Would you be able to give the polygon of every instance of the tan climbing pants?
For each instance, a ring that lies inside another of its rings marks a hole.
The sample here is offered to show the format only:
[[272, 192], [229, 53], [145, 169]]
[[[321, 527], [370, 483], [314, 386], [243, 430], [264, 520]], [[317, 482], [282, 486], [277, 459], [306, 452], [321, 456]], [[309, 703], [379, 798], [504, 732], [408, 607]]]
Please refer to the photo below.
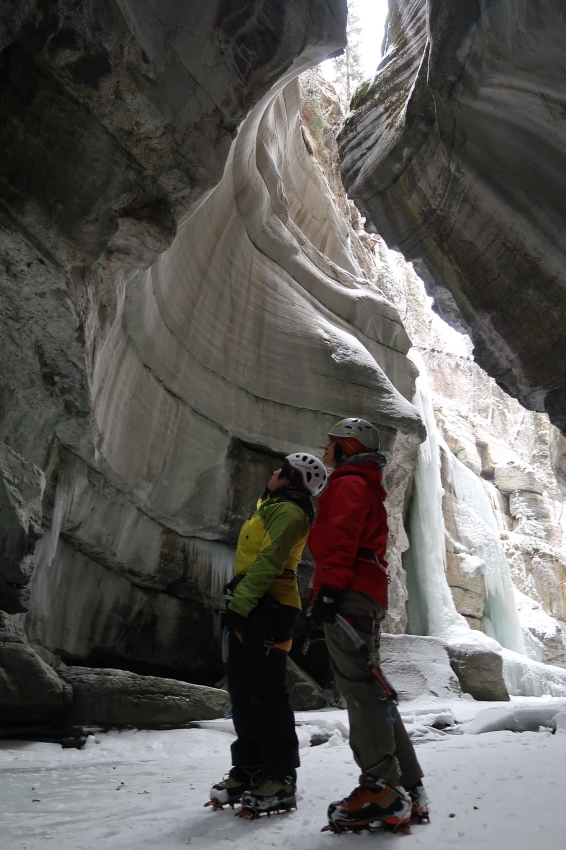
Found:
[[[355, 761], [363, 773], [390, 782], [398, 781], [406, 788], [410, 788], [419, 782], [423, 775], [412, 744], [398, 711], [383, 699], [385, 695], [383, 687], [369, 670], [361, 654], [349, 636], [338, 625], [325, 625], [324, 630], [337, 688], [346, 701], [350, 727], [350, 745]], [[379, 624], [387, 612], [378, 602], [360, 592], [347, 590], [342, 593], [337, 612], [345, 616], [373, 617]], [[379, 627], [374, 635], [358, 631], [362, 638], [374, 652], [375, 659], [379, 664]]]

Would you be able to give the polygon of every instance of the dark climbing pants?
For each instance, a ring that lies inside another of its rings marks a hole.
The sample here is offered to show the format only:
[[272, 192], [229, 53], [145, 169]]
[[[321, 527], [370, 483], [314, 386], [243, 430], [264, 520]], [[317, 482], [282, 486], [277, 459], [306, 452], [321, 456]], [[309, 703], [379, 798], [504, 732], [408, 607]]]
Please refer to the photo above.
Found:
[[[423, 775], [412, 744], [400, 716], [394, 707], [392, 719], [390, 704], [384, 700], [385, 693], [380, 683], [369, 670], [363, 658], [350, 637], [337, 625], [325, 625], [324, 631], [337, 687], [346, 701], [350, 727], [350, 745], [356, 762], [363, 773], [390, 782], [398, 781], [406, 788], [410, 788], [419, 782]], [[344, 591], [340, 599], [339, 613], [345, 616], [372, 617], [379, 622], [385, 617], [385, 611], [379, 603], [362, 593], [354, 591]], [[362, 638], [374, 652], [375, 658], [379, 664], [379, 628], [374, 635], [358, 631]]]
[[227, 668], [228, 688], [232, 702], [232, 716], [237, 737], [231, 747], [233, 765], [259, 766], [262, 774], [282, 777], [290, 775], [294, 778], [300, 762], [294, 715], [287, 682], [287, 651], [269, 646], [272, 640], [281, 641], [281, 634], [270, 637], [260, 633], [250, 624], [240, 637], [231, 630], [228, 636], [228, 655]]

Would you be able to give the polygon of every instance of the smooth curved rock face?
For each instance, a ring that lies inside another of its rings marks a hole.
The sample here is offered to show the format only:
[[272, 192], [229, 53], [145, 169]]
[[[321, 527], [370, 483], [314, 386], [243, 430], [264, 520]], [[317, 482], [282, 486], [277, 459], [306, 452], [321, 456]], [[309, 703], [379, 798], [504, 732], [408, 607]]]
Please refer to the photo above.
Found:
[[414, 262], [436, 302], [436, 308], [449, 323], [466, 328], [473, 339], [475, 360], [509, 393], [531, 410], [547, 411], [552, 422], [566, 432], [566, 291], [564, 270], [566, 195], [564, 181], [566, 169], [564, 94], [566, 60], [563, 45], [566, 10], [561, 0], [493, 0], [489, 5], [472, 0], [453, 3], [448, 0], [393, 0], [386, 54], [373, 81], [359, 89], [340, 139], [344, 182], [349, 193], [389, 244]]
[[[420, 419], [402, 394], [410, 391], [411, 372], [405, 357], [409, 343], [395, 308], [362, 277], [348, 249], [348, 233], [307, 154], [300, 130], [298, 85], [293, 83], [258, 106], [241, 127], [220, 185], [184, 222], [173, 245], [147, 270], [126, 281], [122, 310], [97, 359], [93, 376], [94, 415], [99, 433], [96, 449], [122, 480], [145, 499], [150, 510], [173, 518], [180, 532], [215, 535], [231, 494], [224, 463], [232, 439], [281, 452], [303, 445], [315, 448], [323, 441], [328, 422], [348, 405], [390, 430], [420, 435]], [[318, 232], [310, 224], [315, 212], [319, 217]], [[326, 254], [314, 239], [324, 240]], [[326, 230], [338, 232], [330, 242]]]
[[389, 488], [395, 505], [401, 505], [410, 453], [423, 436], [423, 425], [410, 402], [415, 371], [405, 356], [410, 343], [394, 306], [367, 280], [350, 245], [352, 236], [303, 140], [296, 75], [344, 44], [345, 0], [251, 0], [195, 3], [121, 2], [92, 4], [24, 4], [10, 32], [2, 30], [6, 120], [0, 131], [5, 150], [0, 181], [9, 202], [0, 214], [7, 257], [2, 307], [10, 332], [1, 336], [1, 428], [6, 442], [46, 472], [44, 537], [38, 547], [26, 630], [32, 641], [71, 663], [130, 668], [142, 672], [219, 678], [210, 661], [219, 654], [211, 635], [237, 532], [282, 454], [301, 447], [318, 450], [332, 421], [353, 411], [380, 424], [387, 452], [406, 463]]
[[[422, 438], [423, 424], [406, 397], [411, 394], [414, 369], [405, 356], [410, 344], [394, 307], [364, 278], [349, 248], [349, 234], [303, 141], [299, 116], [299, 86], [293, 81], [257, 106], [240, 130], [220, 184], [184, 221], [174, 244], [147, 270], [125, 278], [117, 319], [98, 352], [92, 382], [98, 472], [74, 454], [64, 451], [54, 500], [53, 525], [40, 550], [27, 629], [33, 639], [70, 660], [87, 657], [100, 664], [99, 653], [123, 665], [126, 658], [184, 669], [183, 654], [197, 670], [208, 663], [201, 639], [211, 631], [211, 612], [196, 614], [194, 605], [210, 607], [211, 598], [218, 598], [231, 568], [230, 550], [242, 521], [253, 506], [275, 457], [303, 446], [317, 452], [333, 419], [354, 409], [382, 426], [384, 444], [392, 458], [391, 499], [401, 515], [404, 487], [402, 460]], [[400, 571], [395, 586], [402, 620], [404, 598]]]
[[[151, 664], [162, 672], [206, 666], [214, 624], [211, 607], [218, 598], [227, 566], [226, 546], [177, 535], [163, 506], [155, 518], [143, 491], [132, 496], [123, 480], [96, 453], [92, 411], [92, 373], [120, 303], [120, 270], [146, 268], [172, 242], [178, 222], [191, 205], [220, 181], [238, 126], [256, 102], [296, 60], [305, 67], [344, 45], [346, 0], [228, 2], [224, 0], [161, 3], [154, 0], [49, 4], [30, 0], [20, 4], [3, 3], [0, 17], [1, 137], [0, 186], [4, 203], [0, 215], [0, 241], [3, 257], [0, 293], [0, 435], [21, 457], [46, 471], [47, 483], [43, 506], [46, 534], [35, 560], [42, 568], [32, 588], [32, 610], [27, 625], [32, 636], [69, 660], [88, 657], [94, 648], [103, 662]], [[1, 607], [16, 611], [25, 607], [33, 540], [26, 517], [19, 525], [16, 555], [0, 571], [11, 588]], [[9, 516], [38, 516], [35, 494], [9, 494]], [[262, 457], [239, 483], [242, 503], [265, 476], [266, 459]], [[127, 457], [151, 481], [151, 446], [143, 441], [139, 458]], [[226, 470], [218, 467], [209, 474], [224, 493], [232, 485]], [[181, 445], [178, 473], [192, 480], [193, 470]], [[208, 510], [204, 494], [189, 524], [200, 526]], [[234, 467], [242, 465], [243, 446], [229, 444]], [[14, 522], [2, 516], [3, 539], [13, 541]], [[204, 454], [205, 439], [195, 437], [196, 455]], [[141, 403], [150, 409], [158, 403], [148, 396]], [[223, 506], [214, 504], [215, 517]]]
[[95, 0], [79, 4], [65, 0], [55, 5], [36, 0], [19, 4], [3, 3], [0, 19], [0, 75], [3, 97], [0, 107], [0, 189], [4, 201], [0, 215], [2, 256], [1, 314], [6, 326], [0, 336], [0, 438], [42, 469], [46, 467], [55, 431], [62, 442], [82, 442], [82, 451], [92, 455], [91, 408], [91, 374], [98, 350], [116, 316], [119, 269], [146, 268], [173, 241], [177, 224], [191, 205], [220, 180], [237, 128], [252, 107], [295, 60], [305, 68], [344, 45], [346, 1], [219, 0], [161, 3], [157, 0], [111, 3]]

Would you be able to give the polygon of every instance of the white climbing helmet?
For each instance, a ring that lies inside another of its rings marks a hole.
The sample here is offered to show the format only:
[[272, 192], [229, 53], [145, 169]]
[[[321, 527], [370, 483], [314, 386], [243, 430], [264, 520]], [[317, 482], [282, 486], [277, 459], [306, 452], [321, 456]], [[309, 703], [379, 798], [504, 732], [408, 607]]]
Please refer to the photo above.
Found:
[[312, 495], [317, 495], [325, 488], [327, 481], [327, 473], [325, 468], [319, 459], [310, 454], [302, 452], [299, 452], [288, 455], [285, 459], [292, 468], [300, 472], [304, 486]]
[[347, 456], [351, 456], [365, 451], [376, 452], [380, 450], [379, 432], [371, 423], [366, 420], [358, 418], [346, 418], [336, 423], [328, 434], [329, 438], [339, 444]]

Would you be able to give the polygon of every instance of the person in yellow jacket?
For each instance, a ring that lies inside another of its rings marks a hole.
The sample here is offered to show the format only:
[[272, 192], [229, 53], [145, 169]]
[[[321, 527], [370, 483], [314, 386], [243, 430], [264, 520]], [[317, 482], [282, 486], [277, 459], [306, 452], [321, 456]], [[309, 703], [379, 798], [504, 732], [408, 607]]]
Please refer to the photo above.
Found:
[[296, 770], [300, 763], [294, 716], [287, 683], [287, 659], [301, 607], [297, 578], [297, 570], [314, 516], [312, 496], [321, 492], [326, 484], [327, 474], [322, 462], [308, 453], [298, 452], [287, 456], [281, 467], [273, 473], [253, 515], [244, 523], [238, 539], [233, 579], [228, 586], [231, 595], [225, 618], [225, 637], [228, 643], [227, 666], [228, 689], [232, 700], [232, 716], [237, 737], [231, 747], [233, 767], [224, 779], [211, 788], [209, 804], [215, 807], [241, 802], [243, 813], [253, 817], [262, 813], [290, 808], [296, 805]]

